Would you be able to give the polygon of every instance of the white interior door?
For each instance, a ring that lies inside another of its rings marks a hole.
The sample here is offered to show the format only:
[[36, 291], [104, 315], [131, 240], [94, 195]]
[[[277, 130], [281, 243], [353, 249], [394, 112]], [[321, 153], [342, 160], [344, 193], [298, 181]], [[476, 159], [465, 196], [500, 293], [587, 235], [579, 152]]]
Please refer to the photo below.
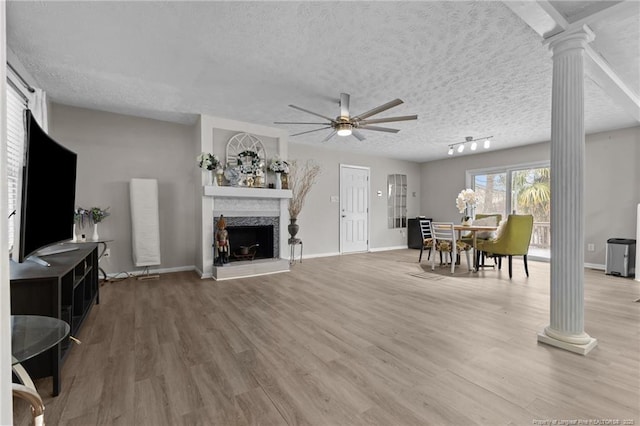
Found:
[[340, 215], [341, 253], [348, 253], [368, 251], [369, 245], [369, 227], [368, 223], [369, 209], [369, 176], [370, 172], [369, 168], [353, 166], [341, 165], [340, 168]]

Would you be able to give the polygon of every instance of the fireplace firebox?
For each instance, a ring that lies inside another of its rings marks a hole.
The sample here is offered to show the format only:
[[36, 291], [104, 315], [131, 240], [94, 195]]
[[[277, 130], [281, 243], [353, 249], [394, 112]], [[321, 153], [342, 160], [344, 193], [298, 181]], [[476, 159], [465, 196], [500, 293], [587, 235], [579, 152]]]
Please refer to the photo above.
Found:
[[230, 247], [229, 260], [231, 261], [261, 259], [269, 259], [274, 257], [273, 242], [273, 225], [259, 225], [255, 226], [227, 226]]
[[[229, 262], [245, 260], [268, 259], [279, 258], [279, 220], [277, 217], [263, 216], [254, 216], [250, 217], [240, 216], [225, 216], [226, 225], [229, 241]], [[218, 222], [219, 217], [214, 217], [214, 224]]]

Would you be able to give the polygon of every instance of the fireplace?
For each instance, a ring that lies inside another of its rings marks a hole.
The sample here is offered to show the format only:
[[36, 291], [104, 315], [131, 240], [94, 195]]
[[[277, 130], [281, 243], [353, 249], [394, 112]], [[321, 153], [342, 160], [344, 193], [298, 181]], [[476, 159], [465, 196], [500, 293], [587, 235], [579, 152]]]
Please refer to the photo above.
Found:
[[[253, 216], [249, 217], [239, 216], [225, 216], [226, 226], [230, 245], [229, 256], [229, 262], [249, 260], [278, 258], [280, 252], [279, 235], [280, 233], [279, 218], [271, 216]], [[219, 219], [219, 217], [214, 217], [214, 225]]]
[[227, 226], [230, 246], [229, 257], [230, 262], [242, 260], [269, 259], [274, 258], [274, 250], [273, 243], [274, 237], [273, 233], [274, 225], [252, 225], [250, 226]]
[[[291, 196], [291, 190], [221, 186], [204, 186], [202, 217], [204, 231], [202, 245], [203, 268], [202, 277], [210, 276], [216, 280], [222, 280], [284, 272], [290, 271], [287, 247], [287, 204]], [[217, 253], [215, 247], [216, 224], [222, 214], [225, 218], [230, 244], [230, 262], [222, 264], [214, 263]], [[231, 254], [238, 251], [238, 246], [250, 247], [256, 243], [260, 244], [260, 254], [256, 249], [256, 256], [251, 260], [240, 257], [231, 258]], [[242, 235], [249, 231], [258, 233], [250, 236]], [[262, 231], [251, 227], [262, 227]], [[271, 246], [271, 251], [266, 250]]]

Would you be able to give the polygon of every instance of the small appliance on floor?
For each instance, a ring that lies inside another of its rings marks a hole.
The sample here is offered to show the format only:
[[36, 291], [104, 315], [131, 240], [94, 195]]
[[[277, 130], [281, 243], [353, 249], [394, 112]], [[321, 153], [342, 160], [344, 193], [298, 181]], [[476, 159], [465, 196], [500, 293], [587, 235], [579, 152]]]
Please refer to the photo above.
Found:
[[625, 277], [631, 277], [635, 276], [636, 239], [613, 238], [607, 239], [606, 254], [606, 265], [605, 272], [607, 275], [611, 275]]

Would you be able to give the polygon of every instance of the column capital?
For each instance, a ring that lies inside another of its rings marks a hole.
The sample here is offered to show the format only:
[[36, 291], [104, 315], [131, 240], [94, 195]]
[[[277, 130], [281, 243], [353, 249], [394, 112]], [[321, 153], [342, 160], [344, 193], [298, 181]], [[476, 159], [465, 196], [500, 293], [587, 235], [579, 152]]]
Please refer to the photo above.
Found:
[[545, 40], [544, 43], [549, 45], [550, 50], [552, 51], [554, 56], [565, 54], [572, 50], [579, 49], [585, 49], [588, 44], [595, 39], [595, 35], [591, 29], [586, 25], [568, 30], [553, 36]]

